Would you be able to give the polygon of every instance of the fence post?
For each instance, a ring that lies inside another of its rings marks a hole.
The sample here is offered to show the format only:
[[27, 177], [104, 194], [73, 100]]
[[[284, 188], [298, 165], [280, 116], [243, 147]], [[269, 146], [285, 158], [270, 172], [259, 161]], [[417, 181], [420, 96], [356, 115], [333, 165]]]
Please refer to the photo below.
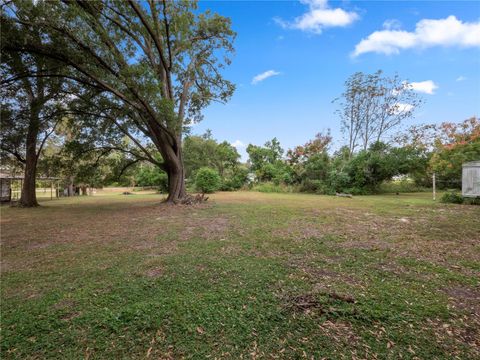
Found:
[[436, 175], [434, 171], [432, 178], [433, 184], [433, 199], [435, 202], [436, 198]]

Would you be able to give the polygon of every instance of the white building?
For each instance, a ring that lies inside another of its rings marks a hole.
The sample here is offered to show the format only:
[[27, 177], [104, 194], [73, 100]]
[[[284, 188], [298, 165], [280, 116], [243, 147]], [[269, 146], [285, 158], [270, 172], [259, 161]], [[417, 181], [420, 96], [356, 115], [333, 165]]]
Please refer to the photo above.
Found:
[[467, 197], [480, 197], [480, 161], [474, 161], [472, 162], [467, 162], [462, 165], [462, 196]]

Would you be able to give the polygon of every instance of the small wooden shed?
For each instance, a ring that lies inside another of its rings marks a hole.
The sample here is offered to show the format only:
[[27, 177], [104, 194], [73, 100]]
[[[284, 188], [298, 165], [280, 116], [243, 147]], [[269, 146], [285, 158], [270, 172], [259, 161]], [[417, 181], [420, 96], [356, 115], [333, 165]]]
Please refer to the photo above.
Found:
[[465, 197], [474, 197], [472, 198], [480, 197], [480, 161], [472, 161], [474, 162], [469, 162], [462, 164], [462, 196]]

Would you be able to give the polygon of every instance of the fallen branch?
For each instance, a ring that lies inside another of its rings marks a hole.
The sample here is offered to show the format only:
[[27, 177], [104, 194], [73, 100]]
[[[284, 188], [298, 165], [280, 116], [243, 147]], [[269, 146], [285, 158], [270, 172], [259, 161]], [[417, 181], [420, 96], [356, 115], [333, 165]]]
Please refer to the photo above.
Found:
[[336, 193], [336, 196], [340, 197], [344, 197], [351, 198], [353, 197], [352, 194], [344, 193]]

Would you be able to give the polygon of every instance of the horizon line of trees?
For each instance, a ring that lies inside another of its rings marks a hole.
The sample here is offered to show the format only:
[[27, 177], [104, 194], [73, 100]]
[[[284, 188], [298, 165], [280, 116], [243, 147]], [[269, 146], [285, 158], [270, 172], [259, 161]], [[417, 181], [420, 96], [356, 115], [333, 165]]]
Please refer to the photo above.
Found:
[[480, 160], [480, 119], [474, 116], [460, 123], [444, 122], [440, 124], [414, 125], [403, 131], [397, 133], [389, 144], [380, 141], [370, 144], [368, 148], [352, 153], [347, 144], [336, 151], [330, 151], [332, 139], [329, 131], [317, 134], [314, 139], [285, 153], [276, 138], [266, 142], [264, 146], [248, 145], [247, 150], [249, 157], [250, 169], [254, 172], [257, 183], [270, 183], [275, 186], [293, 187], [294, 190], [324, 194], [333, 194], [337, 192], [345, 192], [353, 194], [369, 194], [379, 192], [382, 184], [398, 177], [408, 178], [415, 188], [432, 187], [432, 173], [436, 172], [437, 186], [441, 188], [461, 188], [462, 164], [471, 161]]
[[330, 132], [317, 134], [314, 139], [285, 153], [276, 137], [262, 146], [250, 144], [247, 148], [249, 162], [242, 165], [238, 151], [229, 143], [216, 141], [209, 132], [198, 136], [189, 134], [188, 125], [202, 120], [202, 110], [213, 102], [227, 102], [236, 87], [220, 74], [230, 63], [235, 35], [229, 18], [208, 12], [198, 13], [196, 2], [141, 1], [131, 0], [119, 2], [105, 0], [57, 2], [12, 0], [1, 4], [1, 115], [0, 140], [1, 164], [24, 172], [21, 206], [37, 206], [35, 187], [38, 174], [64, 178], [66, 187], [80, 184], [97, 187], [114, 183], [156, 185], [168, 194], [167, 202], [180, 203], [188, 199], [187, 188], [192, 188], [201, 169], [210, 169], [216, 174], [203, 170], [203, 180], [213, 179], [220, 190], [236, 190], [253, 181], [296, 186], [299, 190], [323, 193], [348, 190], [358, 193], [376, 192], [381, 183], [398, 175], [406, 175], [426, 184], [429, 172], [436, 170], [443, 182], [458, 176], [459, 162], [479, 158], [478, 117], [459, 124], [417, 126], [400, 135], [395, 147], [385, 141], [406, 119], [412, 118], [423, 101], [408, 83], [397, 75], [389, 77], [378, 71], [372, 74], [358, 72], [346, 79], [344, 92], [335, 101], [342, 130], [347, 140], [345, 146], [332, 154], [328, 152], [332, 139]]
[[[198, 174], [209, 170], [215, 174], [208, 174], [213, 180], [214, 185], [205, 188], [212, 190], [231, 191], [254, 188], [281, 191], [289, 190], [322, 194], [333, 194], [337, 192], [345, 192], [355, 194], [368, 194], [380, 192], [384, 183], [399, 177], [408, 178], [411, 185], [408, 189], [432, 187], [432, 173], [436, 173], [438, 188], [459, 188], [461, 184], [461, 163], [480, 159], [480, 121], [476, 116], [459, 123], [446, 122], [439, 124], [416, 125], [397, 133], [389, 144], [382, 142], [373, 143], [365, 150], [359, 150], [352, 154], [346, 145], [335, 151], [330, 150], [333, 139], [329, 131], [319, 133], [310, 141], [285, 151], [276, 137], [261, 146], [251, 144], [247, 146], [248, 160], [242, 164], [238, 150], [226, 141], [220, 142], [214, 139], [210, 130], [202, 135], [187, 135], [184, 144], [185, 165], [187, 176], [187, 187], [194, 191], [203, 191], [203, 187], [196, 186]], [[154, 186], [163, 192], [168, 191], [166, 174], [158, 171], [151, 163], [141, 162], [132, 167], [119, 178], [116, 176], [120, 162], [117, 155], [117, 162], [111, 162], [106, 168], [110, 168], [111, 174], [101, 185]]]

